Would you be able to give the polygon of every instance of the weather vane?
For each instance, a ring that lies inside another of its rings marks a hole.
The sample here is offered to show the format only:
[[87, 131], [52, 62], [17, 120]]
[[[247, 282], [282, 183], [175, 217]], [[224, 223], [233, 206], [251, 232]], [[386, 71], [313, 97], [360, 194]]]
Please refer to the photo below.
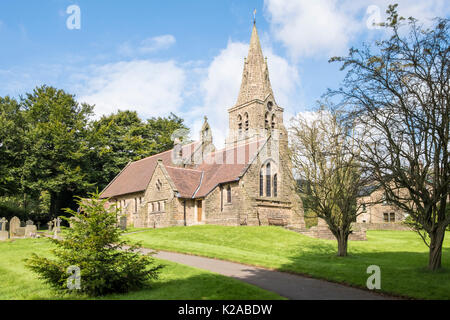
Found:
[[257, 11], [255, 7], [253, 14], [254, 16], [254, 24], [256, 24], [256, 13]]

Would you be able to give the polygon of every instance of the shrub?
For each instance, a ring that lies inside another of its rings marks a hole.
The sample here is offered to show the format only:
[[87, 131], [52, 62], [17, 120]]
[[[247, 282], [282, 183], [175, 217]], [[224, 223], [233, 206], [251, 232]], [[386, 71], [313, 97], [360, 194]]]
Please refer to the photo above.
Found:
[[80, 286], [77, 291], [92, 296], [99, 296], [112, 293], [125, 293], [131, 290], [140, 289], [148, 285], [148, 280], [157, 278], [161, 266], [155, 264], [153, 258], [141, 254], [136, 251], [138, 244], [127, 246], [126, 242], [120, 239], [122, 232], [117, 226], [118, 209], [113, 206], [111, 211], [104, 208], [107, 200], [99, 199], [99, 193], [94, 193], [91, 199], [79, 199], [77, 202], [81, 210], [77, 213], [70, 209], [65, 210], [76, 218], [72, 219], [73, 228], [68, 229], [62, 240], [51, 239], [57, 247], [51, 251], [57, 259], [53, 260], [33, 254], [31, 258], [27, 260], [27, 267], [36, 273], [43, 280], [57, 290], [68, 293], [74, 291], [67, 284], [75, 278], [69, 270], [74, 267], [78, 268], [81, 272]]

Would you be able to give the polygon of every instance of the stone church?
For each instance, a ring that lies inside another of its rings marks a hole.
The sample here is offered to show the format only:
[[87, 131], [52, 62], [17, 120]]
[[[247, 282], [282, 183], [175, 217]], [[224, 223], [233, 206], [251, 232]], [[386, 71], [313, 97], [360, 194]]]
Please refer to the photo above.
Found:
[[214, 147], [212, 133], [206, 117], [198, 141], [184, 144], [178, 140], [174, 149], [137, 161], [129, 163], [110, 183], [102, 192], [101, 197], [109, 199], [109, 204], [115, 204], [126, 218], [127, 226], [156, 228], [172, 226], [188, 226], [200, 224], [210, 224], [234, 226], [247, 225], [275, 225], [298, 229], [304, 229], [303, 208], [301, 200], [297, 193], [288, 151], [288, 135], [283, 123], [283, 109], [276, 102], [270, 82], [267, 58], [264, 58], [255, 24], [251, 36], [248, 56], [245, 60], [241, 86], [236, 104], [229, 109], [229, 132], [224, 149], [218, 150]]

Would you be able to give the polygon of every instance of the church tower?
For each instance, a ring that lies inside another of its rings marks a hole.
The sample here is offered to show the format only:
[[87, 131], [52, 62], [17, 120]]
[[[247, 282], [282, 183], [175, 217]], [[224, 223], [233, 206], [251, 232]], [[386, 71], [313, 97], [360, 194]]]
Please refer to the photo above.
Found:
[[241, 85], [237, 101], [235, 105], [228, 110], [229, 114], [229, 134], [225, 145], [230, 146], [236, 143], [241, 143], [261, 137], [267, 137], [273, 129], [281, 129], [283, 122], [283, 108], [279, 107], [275, 100], [270, 81], [267, 60], [263, 55], [260, 42], [255, 23], [254, 22], [250, 43], [248, 55], [245, 59]]

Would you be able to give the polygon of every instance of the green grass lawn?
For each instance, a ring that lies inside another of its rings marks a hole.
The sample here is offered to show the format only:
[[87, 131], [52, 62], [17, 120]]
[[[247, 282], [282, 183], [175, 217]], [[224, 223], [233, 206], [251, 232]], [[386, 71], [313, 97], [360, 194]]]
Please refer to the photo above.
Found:
[[[158, 263], [166, 265], [161, 273], [160, 279], [150, 282], [151, 288], [120, 295], [110, 295], [100, 299], [145, 299], [192, 300], [215, 299], [219, 300], [240, 299], [283, 299], [278, 295], [228, 277], [194, 268], [162, 260], [156, 259]], [[72, 295], [60, 296], [47, 285], [38, 279], [36, 275], [24, 267], [24, 259], [28, 257], [34, 252], [41, 255], [50, 256], [51, 243], [46, 239], [24, 239], [4, 242], [0, 242], [0, 300], [23, 299], [29, 300], [34, 299], [88, 299], [84, 296]]]
[[286, 271], [299, 273], [365, 288], [368, 275], [366, 271], [369, 265], [378, 265], [381, 269], [381, 292], [423, 299], [450, 299], [450, 233], [445, 239], [443, 254], [443, 270], [436, 273], [429, 272], [426, 268], [428, 260], [428, 249], [416, 233], [407, 231], [367, 231], [368, 241], [349, 241], [349, 257], [336, 257], [336, 241], [315, 239], [277, 227], [228, 227], [204, 225], [206, 226], [178, 227], [150, 230], [145, 232], [125, 235], [127, 238], [142, 242], [143, 247], [187, 253], [222, 259]]

